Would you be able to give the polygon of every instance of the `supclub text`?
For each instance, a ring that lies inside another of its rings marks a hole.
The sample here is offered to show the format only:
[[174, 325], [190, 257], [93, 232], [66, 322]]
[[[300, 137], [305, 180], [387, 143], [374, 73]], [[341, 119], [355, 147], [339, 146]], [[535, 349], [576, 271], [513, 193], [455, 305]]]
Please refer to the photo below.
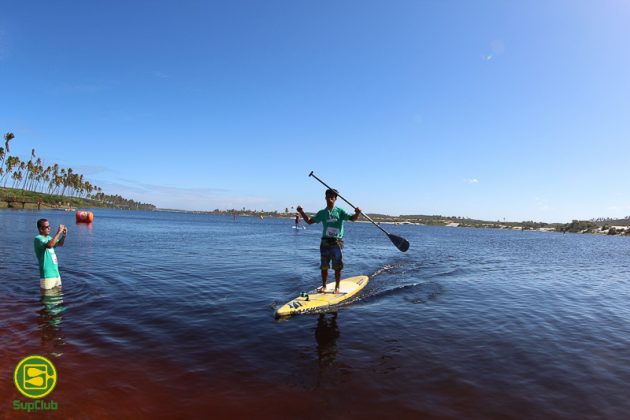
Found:
[[32, 411], [41, 411], [58, 410], [58, 403], [52, 400], [50, 401], [39, 400], [30, 402], [25, 402], [18, 400], [13, 400], [13, 409], [17, 411], [26, 411], [30, 413]]

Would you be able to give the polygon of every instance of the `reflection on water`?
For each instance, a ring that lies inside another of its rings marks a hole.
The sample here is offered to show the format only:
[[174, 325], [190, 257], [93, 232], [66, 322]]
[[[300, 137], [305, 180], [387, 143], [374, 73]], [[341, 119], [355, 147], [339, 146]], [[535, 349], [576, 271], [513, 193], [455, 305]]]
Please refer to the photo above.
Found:
[[326, 314], [320, 314], [318, 320], [317, 326], [315, 331], [315, 335], [317, 343], [317, 351], [320, 370], [324, 369], [334, 363], [337, 355], [337, 350], [336, 341], [340, 334], [337, 324], [337, 312], [329, 314], [330, 318], [326, 320]]
[[58, 357], [63, 354], [63, 347], [65, 344], [65, 337], [61, 328], [63, 321], [63, 313], [66, 309], [63, 305], [63, 294], [60, 287], [56, 287], [48, 290], [41, 289], [41, 300], [40, 298], [41, 307], [38, 313], [39, 315], [37, 320], [39, 328], [41, 332], [41, 343], [43, 348], [46, 349], [48, 354]]

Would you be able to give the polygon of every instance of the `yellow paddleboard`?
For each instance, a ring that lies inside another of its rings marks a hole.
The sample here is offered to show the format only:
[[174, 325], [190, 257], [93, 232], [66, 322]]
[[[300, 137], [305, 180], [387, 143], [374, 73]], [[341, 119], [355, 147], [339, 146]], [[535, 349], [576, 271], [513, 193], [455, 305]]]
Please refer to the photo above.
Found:
[[365, 287], [369, 280], [368, 276], [356, 276], [340, 280], [340, 294], [334, 294], [335, 282], [333, 281], [327, 284], [326, 291], [323, 293], [315, 290], [308, 293], [304, 296], [299, 296], [276, 310], [276, 317], [286, 316], [318, 309], [324, 309], [331, 306], [336, 305], [350, 298], [358, 293]]

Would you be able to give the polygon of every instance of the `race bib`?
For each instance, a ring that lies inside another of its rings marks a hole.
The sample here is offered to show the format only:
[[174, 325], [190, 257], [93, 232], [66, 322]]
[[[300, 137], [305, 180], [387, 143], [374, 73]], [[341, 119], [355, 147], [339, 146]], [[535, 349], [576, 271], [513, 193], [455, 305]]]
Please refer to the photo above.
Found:
[[58, 265], [56, 254], [53, 250], [51, 253], [52, 260], [55, 265]]
[[326, 230], [326, 236], [329, 237], [335, 238], [338, 237], [339, 233], [339, 229], [334, 227], [328, 227]]

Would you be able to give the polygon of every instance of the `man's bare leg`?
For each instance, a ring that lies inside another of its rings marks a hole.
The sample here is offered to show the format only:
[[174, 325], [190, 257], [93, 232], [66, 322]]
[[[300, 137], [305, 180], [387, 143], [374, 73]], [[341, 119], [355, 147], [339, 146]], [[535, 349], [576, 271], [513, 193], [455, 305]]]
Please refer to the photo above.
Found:
[[340, 293], [339, 286], [340, 288], [341, 270], [335, 270], [335, 283], [336, 281], [334, 293], [337, 294], [339, 294]]
[[322, 283], [322, 287], [317, 289], [318, 291], [324, 293], [326, 290], [327, 280], [328, 274], [328, 270], [321, 270]]

